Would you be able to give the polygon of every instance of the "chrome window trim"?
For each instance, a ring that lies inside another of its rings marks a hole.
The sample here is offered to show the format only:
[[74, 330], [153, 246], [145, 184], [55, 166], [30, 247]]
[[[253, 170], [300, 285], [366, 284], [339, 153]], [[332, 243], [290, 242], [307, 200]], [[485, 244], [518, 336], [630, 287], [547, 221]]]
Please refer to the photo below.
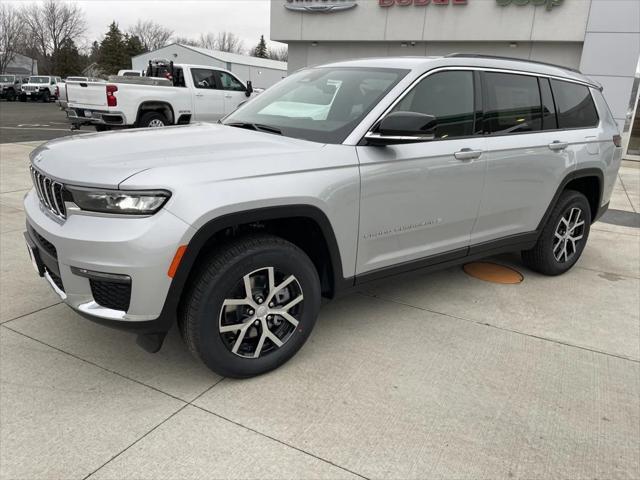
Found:
[[[431, 75], [445, 71], [472, 71], [499, 73], [522, 75], [538, 78], [547, 78], [585, 86], [589, 89], [589, 92], [593, 100], [590, 88], [595, 88], [600, 90], [600, 87], [592, 83], [587, 82], [555, 75], [538, 73], [527, 71], [499, 68], [471, 66], [451, 66], [447, 67], [438, 67], [423, 73], [414, 80], [368, 128], [366, 132], [356, 145], [360, 145], [362, 140], [366, 139], [368, 135], [375, 133], [374, 130], [381, 120], [385, 117], [423, 80]], [[456, 137], [446, 140], [455, 140], [465, 138], [472, 138], [481, 135], [472, 135], [474, 136]], [[597, 128], [597, 125], [593, 127], [579, 127], [574, 129]], [[528, 133], [540, 133], [546, 131], [537, 131], [535, 132], [525, 132]], [[567, 130], [558, 128], [554, 131], [563, 130]], [[545, 130], [549, 132], [555, 130]]]
[[386, 139], [396, 141], [421, 142], [433, 140], [433, 137], [428, 135], [422, 136], [417, 135], [413, 136], [400, 136], [382, 135], [378, 133], [372, 132], [368, 132], [364, 135], [366, 139]]

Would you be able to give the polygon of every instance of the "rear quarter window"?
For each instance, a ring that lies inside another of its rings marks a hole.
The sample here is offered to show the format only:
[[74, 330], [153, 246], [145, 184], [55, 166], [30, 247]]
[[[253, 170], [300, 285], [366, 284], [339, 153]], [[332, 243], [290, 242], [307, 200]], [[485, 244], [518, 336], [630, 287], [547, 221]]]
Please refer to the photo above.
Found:
[[583, 85], [557, 80], [551, 80], [551, 84], [555, 101], [557, 111], [558, 125], [559, 129], [582, 128], [589, 128], [597, 126], [599, 122], [598, 113], [589, 88]]

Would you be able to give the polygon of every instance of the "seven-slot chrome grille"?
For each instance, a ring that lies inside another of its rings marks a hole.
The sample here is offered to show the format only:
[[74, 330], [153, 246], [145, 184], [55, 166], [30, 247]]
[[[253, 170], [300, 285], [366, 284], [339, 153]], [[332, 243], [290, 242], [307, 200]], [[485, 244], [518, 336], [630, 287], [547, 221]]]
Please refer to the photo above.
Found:
[[66, 211], [63, 194], [64, 186], [60, 183], [55, 181], [44, 175], [30, 165], [30, 171], [34, 186], [41, 203], [52, 213], [58, 217], [64, 219], [66, 218]]

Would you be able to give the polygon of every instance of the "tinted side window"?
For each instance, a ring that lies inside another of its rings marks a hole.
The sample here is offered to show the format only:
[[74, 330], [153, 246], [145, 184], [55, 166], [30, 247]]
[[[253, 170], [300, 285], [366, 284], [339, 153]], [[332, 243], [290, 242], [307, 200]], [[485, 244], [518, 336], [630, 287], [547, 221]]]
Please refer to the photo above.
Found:
[[536, 131], [540, 130], [542, 121], [540, 91], [537, 78], [532, 76], [486, 72], [485, 127], [489, 132], [503, 134]]
[[224, 72], [218, 72], [222, 90], [241, 91], [245, 91], [244, 85], [232, 76]]
[[558, 129], [555, 105], [549, 81], [547, 78], [539, 78], [540, 88], [542, 100], [542, 130]]
[[215, 71], [206, 69], [192, 69], [191, 71], [195, 88], [204, 89], [216, 89]]
[[436, 126], [434, 130], [436, 139], [441, 139], [474, 135], [474, 92], [473, 73], [469, 71], [449, 71], [434, 74], [427, 77], [423, 80], [397, 104], [393, 111], [417, 112], [434, 116], [436, 120]]
[[551, 80], [551, 84], [556, 105], [558, 112], [558, 120], [559, 128], [587, 128], [597, 126], [599, 120], [596, 108], [588, 87], [573, 83], [555, 80]]
[[175, 87], [186, 87], [185, 81], [184, 72], [181, 68], [176, 68], [174, 72], [173, 83]]

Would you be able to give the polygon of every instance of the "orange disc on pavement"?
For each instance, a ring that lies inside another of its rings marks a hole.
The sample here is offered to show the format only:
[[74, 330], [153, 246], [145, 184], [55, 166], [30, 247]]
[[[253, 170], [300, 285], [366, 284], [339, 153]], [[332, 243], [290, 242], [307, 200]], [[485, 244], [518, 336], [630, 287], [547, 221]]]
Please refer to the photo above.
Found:
[[469, 275], [475, 278], [493, 283], [506, 284], [517, 284], [522, 282], [524, 278], [522, 274], [512, 268], [494, 263], [488, 262], [473, 262], [464, 265], [463, 270]]

